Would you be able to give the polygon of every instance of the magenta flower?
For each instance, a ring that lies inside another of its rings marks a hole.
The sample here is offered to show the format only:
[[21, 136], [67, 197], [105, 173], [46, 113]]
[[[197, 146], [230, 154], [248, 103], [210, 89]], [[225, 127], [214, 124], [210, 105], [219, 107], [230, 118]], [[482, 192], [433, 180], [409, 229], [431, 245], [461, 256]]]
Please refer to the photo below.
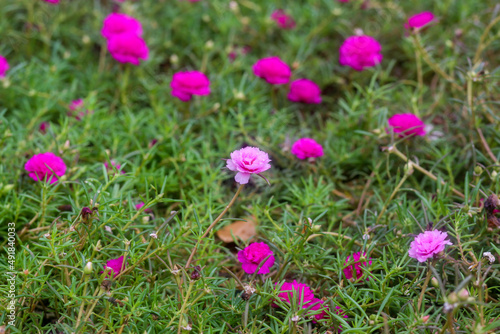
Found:
[[255, 147], [247, 147], [237, 150], [231, 153], [231, 158], [226, 161], [226, 166], [229, 170], [237, 172], [235, 179], [236, 182], [242, 184], [247, 184], [252, 174], [259, 174], [271, 168], [270, 161], [268, 154]]
[[306, 79], [299, 79], [292, 82], [290, 86], [290, 91], [288, 95], [288, 100], [295, 102], [300, 102], [310, 104], [318, 104], [322, 102], [321, 95], [321, 91], [318, 85], [314, 82], [310, 80]]
[[[105, 265], [104, 269], [110, 268], [112, 270], [111, 271], [107, 273], [109, 274], [113, 273], [113, 278], [120, 274], [122, 270], [122, 266], [124, 270], [126, 265], [126, 263], [124, 266], [124, 256], [121, 256], [121, 257], [107, 261], [106, 265]], [[103, 274], [104, 271], [99, 272]]]
[[50, 126], [50, 123], [46, 122], [41, 122], [43, 123], [40, 123], [39, 127], [39, 131], [43, 134], [45, 134]]
[[408, 21], [405, 25], [405, 28], [409, 29], [410, 28], [420, 28], [428, 24], [433, 21], [435, 16], [432, 12], [427, 11], [411, 16]]
[[[320, 320], [324, 319], [328, 319], [329, 317], [328, 313], [325, 311], [329, 310], [328, 303], [322, 300], [315, 298], [311, 301], [311, 302], [303, 306], [303, 308], [307, 308], [313, 305], [310, 309], [310, 311], [316, 311], [321, 310], [321, 313], [315, 314], [314, 317], [317, 321], [313, 320], [314, 324], [315, 323]], [[335, 306], [335, 313], [338, 315], [342, 316], [344, 318], [348, 318], [348, 317], [345, 313], [339, 306]], [[339, 324], [339, 328], [338, 332], [340, 333], [342, 328]]]
[[[109, 162], [104, 162], [105, 168], [106, 166], [107, 171], [112, 172], [114, 172], [114, 168], [118, 169], [116, 170], [121, 170], [122, 167], [121, 164], [120, 164], [113, 160], [111, 160], [111, 166], [107, 163]], [[125, 174], [125, 170], [124, 172], [122, 169], [121, 174]]]
[[8, 71], [10, 67], [8, 63], [7, 59], [2, 56], [0, 56], [0, 78], [6, 77], [5, 76], [6, 72]]
[[261, 267], [259, 270], [258, 274], [267, 274], [271, 271], [268, 269], [274, 265], [275, 259], [272, 252], [267, 244], [262, 242], [260, 243], [253, 243], [238, 252], [238, 259], [241, 264], [244, 271], [248, 274], [254, 274], [260, 264], [268, 255], [269, 257]]
[[[372, 262], [370, 258], [367, 264], [366, 260], [365, 262], [361, 262], [360, 260], [361, 256], [361, 252], [357, 252], [353, 254], [352, 253], [352, 258], [354, 262], [343, 269], [344, 274], [346, 277], [346, 279], [350, 280], [354, 278], [355, 282], [361, 279], [363, 275], [363, 271], [360, 266], [362, 266], [366, 268], [367, 266], [372, 264]], [[345, 262], [345, 264], [349, 263], [351, 258], [351, 256], [348, 256]], [[364, 253], [362, 257], [366, 257], [366, 253]], [[369, 280], [369, 277], [367, 277], [366, 280]]]
[[[281, 300], [290, 304], [292, 299], [295, 298], [296, 303], [301, 306], [303, 306], [311, 302], [314, 298], [314, 294], [311, 288], [305, 284], [299, 283], [295, 280], [292, 283], [286, 282], [281, 285], [280, 292], [278, 296]], [[277, 304], [273, 304], [274, 307], [277, 307]], [[278, 283], [275, 283], [275, 286], [278, 286]]]
[[67, 116], [74, 116], [76, 120], [80, 121], [87, 115], [93, 112], [85, 109], [84, 108], [84, 100], [82, 99], [76, 99], [78, 100], [74, 100], [69, 104], [68, 109], [69, 107], [70, 111]]
[[268, 83], [276, 85], [285, 84], [289, 82], [291, 75], [291, 71], [288, 65], [284, 62], [278, 57], [271, 57], [258, 60], [253, 66], [253, 71], [255, 75], [267, 81]]
[[117, 35], [125, 33], [129, 33], [133, 34], [137, 36], [141, 36], [143, 32], [142, 27], [140, 22], [134, 18], [124, 14], [118, 13], [111, 13], [104, 19], [103, 23], [103, 27], [100, 33], [107, 39], [108, 39]]
[[299, 159], [303, 160], [307, 158], [315, 158], [319, 157], [324, 156], [323, 147], [313, 139], [309, 138], [301, 138], [292, 145], [291, 152], [293, 154]]
[[186, 102], [191, 100], [192, 95], [210, 95], [210, 82], [207, 76], [201, 72], [197, 71], [188, 71], [186, 72], [178, 72], [174, 74], [171, 84], [172, 91], [172, 95], [178, 98], [182, 101]]
[[[135, 205], [135, 208], [138, 212], [143, 206], [144, 208], [145, 203], [144, 202], [140, 202]], [[152, 211], [152, 209], [151, 208], [147, 208], [143, 211], [147, 213]]]
[[47, 181], [51, 184], [56, 183], [59, 177], [63, 176], [65, 173], [67, 168], [62, 158], [50, 152], [36, 154], [27, 161], [24, 167], [26, 171], [30, 172], [29, 175], [33, 180], [38, 181]]
[[389, 127], [393, 132], [398, 133], [400, 137], [406, 137], [414, 135], [421, 136], [425, 136], [426, 132], [425, 129], [425, 125], [422, 120], [415, 115], [410, 113], [406, 113], [402, 114], [397, 114], [391, 117], [388, 121]]
[[447, 232], [442, 232], [438, 230], [434, 230], [432, 231], [426, 231], [417, 235], [410, 245], [409, 256], [416, 259], [420, 262], [424, 262], [428, 259], [441, 252], [444, 251], [446, 245], [453, 245], [450, 241], [445, 239], [448, 237]]
[[282, 9], [279, 9], [274, 11], [271, 15], [271, 19], [275, 21], [280, 28], [285, 29], [293, 29], [296, 25], [296, 24], [293, 18], [289, 15], [285, 13]]
[[361, 71], [367, 68], [376, 66], [382, 61], [383, 57], [381, 53], [381, 47], [378, 41], [372, 37], [362, 35], [364, 36], [352, 36], [347, 38], [339, 49], [340, 54], [339, 63], [343, 66], [348, 66], [357, 71]]
[[125, 32], [125, 33], [114, 35], [108, 39], [108, 50], [114, 58], [118, 61], [122, 63], [130, 63], [134, 65], [139, 65], [139, 59], [147, 60], [149, 56], [149, 50], [144, 40], [140, 37], [130, 32]]

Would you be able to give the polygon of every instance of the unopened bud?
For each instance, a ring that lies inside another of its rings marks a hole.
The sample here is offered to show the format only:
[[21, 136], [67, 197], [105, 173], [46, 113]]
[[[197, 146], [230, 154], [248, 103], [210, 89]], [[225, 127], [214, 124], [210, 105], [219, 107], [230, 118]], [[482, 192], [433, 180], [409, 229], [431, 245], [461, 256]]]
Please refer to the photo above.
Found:
[[436, 288], [440, 287], [439, 286], [439, 283], [437, 279], [434, 277], [431, 279], [431, 285]]
[[464, 301], [466, 301], [469, 297], [469, 292], [465, 289], [463, 289], [458, 292], [458, 296], [459, 300]]
[[90, 275], [92, 272], [92, 262], [87, 262], [87, 263], [84, 269], [84, 274], [86, 275]]
[[190, 276], [191, 280], [197, 280], [201, 278], [201, 272], [200, 274], [201, 268], [200, 266], [195, 266], [197, 267], [194, 267], [192, 272]]
[[454, 292], [453, 292], [449, 294], [447, 300], [448, 303], [453, 304], [457, 303], [459, 300], [457, 294]]
[[205, 44], [205, 49], [208, 50], [212, 50], [214, 46], [214, 42], [212, 40], [208, 40]]
[[483, 168], [480, 166], [476, 166], [474, 169], [474, 173], [477, 175], [481, 175], [483, 171]]

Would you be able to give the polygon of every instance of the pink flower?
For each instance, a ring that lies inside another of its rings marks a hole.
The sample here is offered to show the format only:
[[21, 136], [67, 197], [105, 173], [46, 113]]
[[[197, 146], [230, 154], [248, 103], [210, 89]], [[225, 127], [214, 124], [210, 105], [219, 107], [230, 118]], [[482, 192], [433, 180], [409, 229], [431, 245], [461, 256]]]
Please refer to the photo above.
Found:
[[74, 116], [76, 120], [80, 121], [87, 115], [93, 112], [85, 109], [84, 108], [84, 100], [82, 99], [76, 99], [78, 100], [73, 100], [68, 106], [71, 112], [68, 113], [68, 116]]
[[277, 23], [280, 28], [285, 29], [293, 29], [296, 25], [296, 24], [294, 20], [290, 15], [286, 14], [283, 10], [279, 9], [277, 10], [276, 10], [272, 13], [271, 18], [273, 20]]
[[[314, 317], [317, 320], [327, 319], [329, 318], [328, 314], [325, 310], [329, 310], [328, 303], [322, 300], [315, 298], [311, 301], [311, 302], [303, 306], [303, 308], [307, 308], [313, 305], [310, 309], [310, 311], [316, 311], [321, 310], [321, 313], [315, 314]], [[338, 315], [340, 315], [344, 318], [348, 318], [348, 317], [345, 313], [339, 306], [335, 306], [336, 311], [334, 312]], [[339, 324], [339, 328], [338, 332], [340, 333], [342, 328]], [[312, 321], [316, 323], [315, 319]]]
[[8, 63], [7, 59], [2, 56], [0, 56], [0, 78], [4, 78], [7, 71], [10, 67]]
[[[124, 266], [124, 256], [121, 256], [121, 257], [107, 261], [106, 265], [105, 265], [104, 269], [110, 268], [112, 270], [111, 271], [107, 273], [109, 274], [113, 273], [113, 278], [120, 274], [122, 270], [122, 266], [124, 270], [126, 265], [126, 263]], [[104, 271], [99, 272], [103, 274]]]
[[247, 184], [250, 178], [251, 174], [259, 174], [271, 168], [270, 161], [268, 154], [255, 147], [247, 147], [237, 150], [231, 153], [231, 158], [226, 161], [227, 165], [226, 166], [229, 170], [237, 172], [235, 179], [236, 182], [242, 184]]
[[380, 63], [383, 57], [381, 53], [381, 47], [377, 40], [369, 36], [363, 36], [351, 36], [346, 39], [340, 48], [340, 56], [339, 61], [341, 65], [350, 67], [357, 71], [361, 71], [366, 68], [373, 67]]
[[290, 91], [288, 95], [288, 99], [294, 102], [300, 102], [310, 104], [318, 104], [322, 102], [321, 95], [321, 91], [318, 85], [314, 82], [310, 80], [306, 79], [299, 79], [292, 82], [290, 86]]
[[120, 34], [126, 33], [130, 33], [138, 36], [142, 36], [142, 27], [140, 22], [134, 18], [124, 14], [118, 13], [111, 13], [104, 19], [103, 23], [103, 27], [101, 31], [102, 35], [107, 39]]
[[415, 135], [421, 136], [425, 136], [426, 132], [425, 129], [425, 125], [422, 120], [415, 115], [410, 113], [406, 113], [402, 114], [397, 114], [388, 119], [388, 123], [390, 128], [393, 132], [398, 133], [400, 137], [405, 137]]
[[33, 180], [38, 181], [47, 181], [51, 184], [56, 183], [59, 177], [63, 176], [65, 173], [67, 168], [62, 158], [61, 158], [50, 152], [45, 152], [47, 153], [36, 154], [27, 161], [24, 167], [26, 171], [30, 172], [29, 175]]
[[434, 14], [431, 12], [427, 11], [411, 16], [408, 21], [405, 25], [405, 28], [409, 29], [410, 28], [420, 28], [426, 25], [434, 20]]
[[43, 0], [46, 2], [52, 4], [58, 4], [60, 0]]
[[307, 158], [314, 158], [324, 156], [323, 147], [313, 139], [309, 138], [301, 138], [292, 145], [291, 152], [293, 154], [299, 159], [303, 160]]
[[[303, 306], [311, 302], [314, 298], [314, 294], [311, 288], [305, 284], [299, 283], [295, 280], [291, 283], [286, 282], [281, 285], [280, 292], [277, 296], [283, 301], [291, 304], [291, 299], [295, 297], [297, 304]], [[272, 305], [276, 307], [278, 305], [274, 304]], [[279, 285], [275, 282], [275, 286]]]
[[276, 85], [285, 84], [289, 82], [291, 75], [291, 71], [288, 65], [284, 62], [278, 57], [271, 57], [258, 60], [253, 66], [253, 71], [255, 75], [267, 81], [268, 83]]
[[257, 269], [260, 263], [268, 256], [270, 256], [261, 267], [258, 274], [267, 274], [271, 271], [268, 269], [274, 265], [275, 259], [272, 252], [267, 244], [260, 242], [262, 243], [253, 243], [238, 252], [238, 259], [242, 266], [243, 270], [248, 274], [253, 274]]
[[[363, 275], [363, 271], [360, 266], [362, 266], [366, 268], [367, 266], [372, 264], [372, 262], [369, 258], [368, 265], [366, 261], [365, 262], [361, 262], [360, 260], [361, 256], [361, 252], [357, 252], [352, 255], [352, 259], [354, 260], [354, 263], [349, 265], [343, 269], [343, 271], [345, 275], [348, 280], [352, 279], [354, 275], [354, 280], [357, 281], [361, 279]], [[345, 264], [349, 263], [350, 261], [351, 256], [348, 256], [345, 262]], [[364, 252], [363, 257], [367, 256]], [[369, 277], [367, 277], [366, 280], [369, 280]]]
[[186, 72], [178, 72], [174, 74], [171, 84], [172, 91], [172, 95], [178, 98], [182, 101], [186, 102], [191, 100], [192, 95], [210, 95], [210, 82], [207, 76], [201, 72], [197, 71], [188, 71]]
[[140, 37], [130, 32], [125, 32], [125, 33], [114, 35], [108, 39], [108, 49], [112, 56], [118, 61], [122, 63], [130, 63], [134, 65], [139, 65], [139, 59], [147, 60], [149, 56], [149, 50], [144, 40]]
[[50, 126], [50, 123], [46, 122], [41, 122], [43, 123], [40, 123], [39, 127], [39, 131], [43, 134], [45, 134]]
[[453, 245], [450, 241], [445, 239], [449, 236], [446, 232], [442, 232], [438, 230], [431, 231], [426, 231], [417, 235], [410, 245], [409, 256], [416, 259], [420, 262], [424, 262], [428, 259], [433, 257], [434, 255], [444, 251], [446, 245]]
[[[104, 162], [104, 164], [107, 170], [111, 172], [114, 172], [115, 168], [118, 170], [121, 170], [122, 167], [121, 164], [120, 164], [113, 160], [111, 160], [111, 166], [106, 162]], [[121, 173], [124, 174], [125, 174], [125, 171], [122, 170]]]
[[[138, 212], [143, 206], [144, 208], [145, 203], [144, 202], [140, 202], [135, 205], [135, 208]], [[151, 208], [147, 208], [143, 211], [145, 212], [148, 213], [146, 212], [151, 212], [152, 210]]]

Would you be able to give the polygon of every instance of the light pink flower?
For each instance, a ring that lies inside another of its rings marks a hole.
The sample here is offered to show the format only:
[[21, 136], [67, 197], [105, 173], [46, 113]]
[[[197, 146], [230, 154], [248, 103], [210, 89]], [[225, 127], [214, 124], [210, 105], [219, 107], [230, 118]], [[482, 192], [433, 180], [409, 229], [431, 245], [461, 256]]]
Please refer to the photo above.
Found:
[[434, 230], [432, 231], [426, 231], [417, 235], [410, 245], [409, 256], [416, 259], [420, 262], [424, 262], [428, 259], [441, 252], [444, 251], [446, 245], [453, 245], [450, 241], [445, 239], [448, 237], [447, 232], [442, 232], [438, 230]]
[[339, 63], [344, 66], [348, 66], [357, 71], [361, 71], [367, 68], [376, 66], [378, 64], [382, 61], [383, 57], [381, 53], [381, 47], [378, 41], [372, 37], [363, 35], [364, 36], [352, 36], [347, 38], [339, 49], [340, 54]]
[[125, 33], [130, 33], [138, 36], [142, 36], [142, 27], [140, 22], [134, 18], [124, 14], [118, 13], [111, 13], [104, 19], [103, 23], [103, 27], [101, 33], [107, 40], [113, 36]]
[[324, 156], [323, 147], [313, 139], [309, 138], [301, 138], [292, 145], [291, 152], [293, 154], [298, 158], [302, 160], [309, 158], [315, 158], [319, 157]]
[[253, 71], [255, 75], [267, 81], [268, 83], [276, 85], [285, 84], [289, 82], [291, 75], [291, 71], [288, 65], [284, 62], [278, 57], [271, 57], [258, 60], [253, 66]]
[[[110, 268], [112, 270], [108, 272], [108, 274], [113, 274], [113, 278], [120, 274], [122, 270], [122, 266], [124, 270], [127, 264], [123, 265], [124, 260], [124, 256], [121, 256], [121, 257], [107, 261], [106, 265], [105, 265], [104, 269]], [[104, 271], [99, 272], [103, 274]]]
[[[329, 310], [329, 308], [328, 303], [324, 301], [317, 298], [314, 298], [311, 302], [303, 306], [303, 308], [307, 308], [313, 305], [310, 309], [310, 311], [316, 311], [321, 310], [321, 313], [315, 314], [314, 317], [317, 320], [328, 319], [329, 317], [328, 313], [325, 311]], [[348, 317], [345, 313], [339, 306], [335, 306], [335, 313], [338, 315], [342, 316], [344, 318], [348, 318]], [[339, 328], [338, 332], [340, 333], [342, 328], [339, 324]], [[318, 321], [313, 320], [314, 324]]]
[[24, 167], [26, 171], [30, 172], [29, 175], [33, 180], [38, 181], [43, 181], [47, 180], [51, 184], [56, 183], [59, 177], [63, 176], [65, 173], [67, 168], [62, 158], [50, 152], [36, 154], [27, 161]]
[[247, 147], [237, 150], [231, 153], [231, 158], [226, 161], [226, 166], [229, 170], [237, 172], [235, 179], [236, 182], [242, 184], [247, 184], [252, 174], [259, 174], [271, 168], [270, 161], [268, 154], [255, 147]]
[[296, 25], [296, 24], [293, 18], [289, 15], [285, 13], [286, 12], [281, 9], [279, 9], [274, 11], [271, 15], [271, 19], [275, 21], [281, 29], [293, 29]]
[[208, 78], [204, 73], [197, 71], [188, 71], [186, 72], [178, 72], [174, 74], [171, 84], [172, 91], [172, 95], [178, 98], [182, 101], [186, 102], [191, 100], [192, 95], [210, 95], [210, 82]]
[[[286, 282], [281, 285], [280, 292], [277, 296], [283, 301], [291, 304], [291, 300], [295, 297], [296, 304], [303, 306], [311, 302], [314, 298], [314, 294], [311, 288], [305, 284], [299, 283], [295, 280], [292, 283]], [[277, 304], [273, 304], [274, 307], [277, 307]], [[278, 286], [278, 283], [275, 283], [275, 286]]]
[[402, 114], [397, 114], [391, 117], [388, 121], [389, 127], [393, 132], [398, 133], [400, 137], [405, 137], [415, 135], [421, 136], [425, 136], [426, 132], [425, 129], [425, 125], [422, 120], [415, 115], [410, 113], [406, 113]]
[[409, 29], [410, 28], [420, 28], [428, 24], [433, 21], [435, 16], [432, 12], [427, 11], [411, 16], [408, 21], [405, 25], [405, 28]]
[[260, 242], [262, 243], [253, 243], [238, 252], [238, 259], [241, 264], [244, 271], [248, 274], [253, 274], [257, 269], [260, 263], [268, 256], [270, 256], [261, 267], [258, 274], [267, 274], [271, 271], [268, 269], [274, 265], [275, 259], [272, 252], [269, 247], [266, 243]]
[[139, 65], [139, 59], [147, 60], [149, 56], [149, 50], [144, 40], [140, 37], [134, 34], [135, 33], [125, 32], [125, 33], [114, 35], [108, 39], [108, 49], [112, 56], [118, 61], [122, 63], [130, 63], [134, 65]]
[[46, 2], [52, 4], [58, 4], [60, 0], [43, 0]]
[[321, 95], [321, 91], [318, 85], [314, 82], [310, 80], [306, 79], [299, 79], [292, 82], [290, 86], [290, 91], [288, 95], [288, 100], [295, 102], [300, 102], [310, 104], [318, 104], [322, 102]]
[[[360, 260], [361, 256], [361, 252], [357, 252], [353, 254], [352, 253], [352, 258], [355, 262], [349, 265], [343, 269], [343, 271], [346, 277], [346, 279], [350, 280], [350, 279], [354, 278], [355, 282], [361, 279], [364, 273], [360, 266], [362, 266], [366, 268], [367, 266], [372, 264], [372, 262], [370, 258], [367, 264], [366, 260], [365, 262], [361, 262]], [[350, 256], [348, 256], [345, 262], [345, 264], [346, 264], [352, 261]], [[365, 258], [366, 254], [366, 253], [362, 254]], [[366, 280], [369, 280], [369, 277], [367, 277]]]
[[10, 67], [8, 63], [7, 59], [2, 56], [0, 56], [0, 78], [4, 78], [7, 71]]

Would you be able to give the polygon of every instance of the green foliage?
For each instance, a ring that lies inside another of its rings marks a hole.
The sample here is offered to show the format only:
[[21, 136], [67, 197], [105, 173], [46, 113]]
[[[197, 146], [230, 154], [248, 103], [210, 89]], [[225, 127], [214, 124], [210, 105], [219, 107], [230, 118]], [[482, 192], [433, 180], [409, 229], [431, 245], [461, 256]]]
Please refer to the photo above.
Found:
[[[193, 333], [315, 333], [336, 332], [341, 325], [344, 333], [495, 333], [500, 331], [499, 231], [481, 209], [481, 199], [500, 193], [499, 32], [498, 6], [494, 0], [396, 1], [232, 1], [204, 0], [198, 2], [157, 0], [125, 1], [120, 9], [141, 21], [151, 58], [137, 67], [119, 64], [108, 53], [100, 31], [103, 19], [118, 5], [111, 1], [63, 1], [57, 7], [40, 0], [2, 2], [0, 52], [12, 66], [0, 84], [0, 242], [3, 254], [7, 254], [9, 221], [16, 227], [15, 256], [16, 320], [9, 333], [179, 333], [190, 327]], [[252, 215], [258, 223], [256, 240], [268, 243], [277, 261], [269, 275], [245, 275], [236, 255], [249, 242], [223, 243], [214, 234], [225, 225]], [[287, 86], [272, 87], [252, 74], [251, 67], [257, 59], [276, 54], [293, 67], [293, 79], [305, 77], [318, 83], [323, 92], [321, 105], [301, 105], [287, 101]], [[237, 189], [233, 173], [223, 168], [231, 152], [245, 145], [256, 146], [269, 153], [273, 167], [264, 173], [271, 185], [256, 176], [244, 189], [223, 219], [203, 238], [205, 231], [227, 205]], [[358, 73], [338, 64], [338, 46], [358, 28], [380, 41], [384, 60], [378, 67]], [[319, 313], [277, 300], [276, 285], [294, 280], [308, 284], [329, 307], [327, 319], [312, 323], [310, 316]], [[437, 260], [422, 264], [408, 256], [409, 244], [417, 234], [431, 227], [446, 230], [453, 244]], [[172, 74], [185, 69], [204, 71], [211, 80], [211, 94], [183, 103], [169, 94]], [[56, 185], [33, 181], [23, 167], [33, 154], [51, 151], [63, 158], [69, 169]], [[430, 127], [427, 136], [403, 139], [386, 134], [387, 118], [405, 111], [419, 115]], [[311, 137], [323, 145], [326, 154], [312, 162], [299, 160], [289, 152], [291, 144], [300, 137]], [[343, 273], [347, 256], [364, 251], [373, 263], [363, 270], [370, 280], [348, 281]], [[402, 28], [408, 16], [426, 10], [433, 11], [440, 20], [415, 35]], [[9, 262], [3, 255], [0, 259], [2, 275], [0, 323], [7, 324]], [[283, 8], [298, 21], [295, 30], [281, 30], [268, 18], [276, 8]], [[125, 272], [111, 279], [102, 272], [108, 260], [126, 256]], [[89, 113], [79, 121], [67, 112], [70, 101], [82, 98]], [[464, 287], [471, 297], [453, 303], [453, 293], [458, 295]], [[113, 160], [122, 165], [120, 170], [103, 166]], [[491, 252], [497, 259], [491, 265], [482, 253]], [[38, 129], [43, 121], [51, 124], [45, 134]], [[189, 278], [199, 265], [200, 279]], [[184, 269], [195, 246], [193, 264]], [[88, 262], [92, 263], [91, 275], [83, 273]], [[255, 293], [243, 296], [244, 289], [255, 288]], [[85, 206], [93, 213], [82, 215]], [[234, 62], [227, 56], [235, 51]], [[345, 312], [336, 314], [336, 305]]]

